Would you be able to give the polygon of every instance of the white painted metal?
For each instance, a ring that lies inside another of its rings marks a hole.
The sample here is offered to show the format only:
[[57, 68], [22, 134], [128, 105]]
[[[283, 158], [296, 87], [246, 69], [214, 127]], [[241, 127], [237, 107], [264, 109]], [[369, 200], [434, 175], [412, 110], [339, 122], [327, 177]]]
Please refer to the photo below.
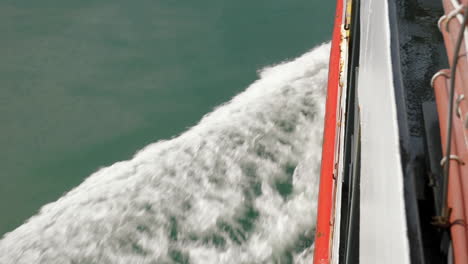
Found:
[[[340, 73], [339, 92], [339, 97], [340, 99], [337, 113], [339, 113], [337, 120], [340, 125], [338, 128], [337, 137], [337, 144], [335, 152], [337, 164], [337, 171], [335, 171], [336, 180], [334, 200], [333, 221], [333, 230], [331, 264], [339, 264], [339, 248], [341, 240], [340, 228], [341, 216], [342, 187], [344, 176], [344, 161], [343, 161], [345, 130], [346, 116], [347, 118], [346, 108], [347, 92], [348, 62], [349, 38], [348, 34], [349, 32], [342, 27], [341, 32], [342, 37], [340, 45], [341, 53], [340, 65], [342, 65]], [[344, 9], [346, 9], [346, 4], [344, 4]]]
[[360, 204], [360, 264], [392, 264], [396, 263], [403, 264], [410, 263], [409, 256], [409, 244], [407, 233], [403, 187], [403, 177], [399, 145], [399, 138], [392, 69], [390, 42], [390, 33], [387, 1], [375, 0], [361, 0], [361, 13], [360, 64], [358, 80], [358, 97], [360, 109], [361, 129], [361, 181]]

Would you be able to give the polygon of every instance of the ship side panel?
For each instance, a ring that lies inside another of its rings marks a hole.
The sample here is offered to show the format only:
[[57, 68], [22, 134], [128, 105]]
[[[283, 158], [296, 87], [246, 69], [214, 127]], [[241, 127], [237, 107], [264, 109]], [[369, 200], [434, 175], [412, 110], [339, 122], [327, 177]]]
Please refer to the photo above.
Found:
[[381, 1], [361, 0], [361, 9], [360, 63], [358, 79], [358, 96], [361, 118], [361, 182], [360, 205], [360, 264], [410, 263], [404, 198], [403, 177], [400, 152], [397, 114], [394, 89], [390, 45], [390, 33], [387, 1]]

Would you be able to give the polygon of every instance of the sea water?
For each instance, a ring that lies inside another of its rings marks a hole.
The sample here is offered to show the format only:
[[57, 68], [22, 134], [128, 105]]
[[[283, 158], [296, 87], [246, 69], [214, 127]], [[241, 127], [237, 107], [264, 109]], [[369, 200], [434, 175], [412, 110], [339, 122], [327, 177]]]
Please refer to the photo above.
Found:
[[113, 263], [310, 263], [312, 259], [321, 148], [321, 139], [329, 55], [329, 44], [322, 44], [296, 59], [259, 70], [259, 78], [244, 91], [202, 118], [199, 123], [175, 138], [150, 144], [138, 152], [132, 159], [115, 163], [92, 174], [81, 184], [56, 201], [46, 205], [24, 224], [4, 236], [0, 243], [0, 263]]
[[118, 161], [130, 159], [136, 151], [153, 142], [175, 137], [199, 122], [201, 117], [242, 91], [257, 79], [256, 70], [297, 57], [314, 47], [330, 39], [334, 12], [334, 1], [302, 0], [137, 0], [76, 0], [72, 1], [52, 0], [31, 1], [23, 0], [1, 0], [0, 5], [0, 31], [2, 35], [0, 48], [0, 236], [15, 229], [36, 213], [44, 205], [58, 199], [101, 167], [107, 167]]

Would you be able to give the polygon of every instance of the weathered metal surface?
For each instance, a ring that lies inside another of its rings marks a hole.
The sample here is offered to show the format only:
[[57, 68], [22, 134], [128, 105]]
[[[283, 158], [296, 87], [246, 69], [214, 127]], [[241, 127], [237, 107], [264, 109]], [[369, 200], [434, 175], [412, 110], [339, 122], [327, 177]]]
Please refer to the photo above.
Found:
[[314, 264], [326, 264], [330, 263], [332, 240], [333, 213], [334, 187], [335, 159], [337, 126], [338, 128], [337, 117], [339, 100], [340, 74], [341, 69], [340, 64], [341, 53], [340, 49], [341, 35], [341, 29], [343, 22], [343, 0], [337, 0], [335, 20], [330, 58], [326, 108], [323, 141], [321, 170], [319, 190], [317, 220], [314, 257]]

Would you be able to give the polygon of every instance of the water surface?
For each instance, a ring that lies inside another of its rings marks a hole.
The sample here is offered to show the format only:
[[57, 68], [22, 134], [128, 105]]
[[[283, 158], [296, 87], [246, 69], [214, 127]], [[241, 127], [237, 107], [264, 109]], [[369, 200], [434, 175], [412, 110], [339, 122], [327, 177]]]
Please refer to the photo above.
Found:
[[299, 0], [237, 1], [212, 0], [186, 1], [177, 0], [139, 1], [69, 1], [47, 0], [43, 1], [1, 0], [0, 5], [0, 30], [2, 34], [0, 45], [0, 168], [0, 234], [11, 231], [37, 212], [42, 205], [57, 199], [99, 168], [130, 157], [139, 149], [152, 142], [173, 137], [197, 123], [202, 116], [244, 89], [257, 78], [256, 71], [265, 66], [298, 56], [318, 44], [330, 38], [334, 4], [324, 1]]

